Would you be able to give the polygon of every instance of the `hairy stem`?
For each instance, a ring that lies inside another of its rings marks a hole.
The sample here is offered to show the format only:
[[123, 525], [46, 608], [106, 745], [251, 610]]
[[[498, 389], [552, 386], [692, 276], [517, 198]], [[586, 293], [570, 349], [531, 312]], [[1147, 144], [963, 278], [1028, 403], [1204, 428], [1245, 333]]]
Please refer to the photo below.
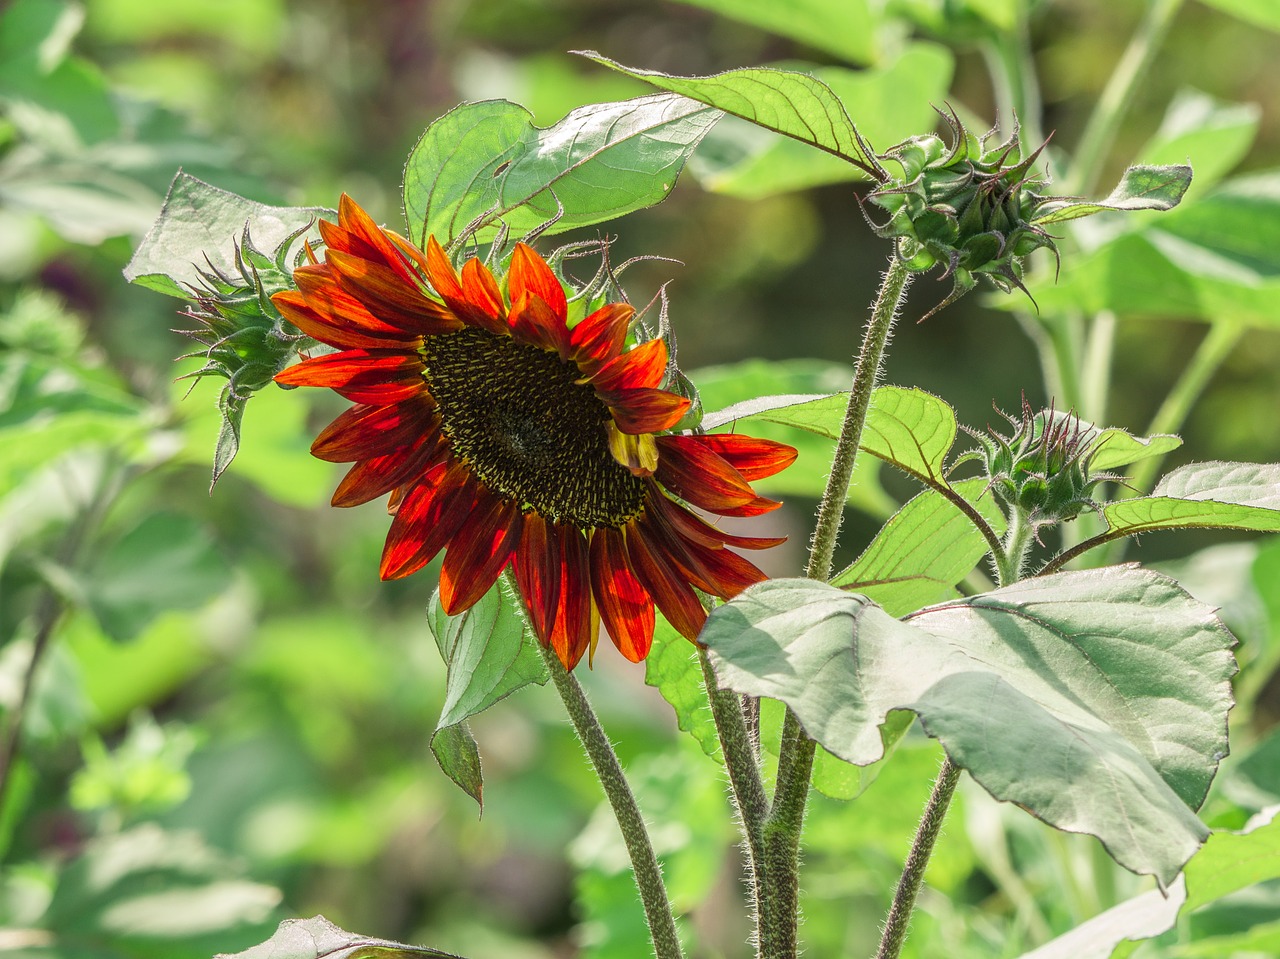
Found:
[[1009, 518], [1009, 523], [1001, 549], [994, 554], [997, 570], [998, 587], [1005, 586], [1020, 580], [1024, 563], [1033, 538], [1034, 529], [1023, 509], [1014, 505]]
[[[795, 959], [798, 947], [798, 901], [799, 848], [816, 744], [805, 733], [796, 715], [788, 708], [784, 719], [774, 800], [763, 827], [763, 862], [768, 884], [761, 906], [760, 952], [764, 959]], [[833, 457], [832, 466], [818, 512], [805, 576], [826, 582], [830, 577], [834, 552], [863, 429], [889, 337], [911, 276], [896, 256], [890, 262], [871, 312], [855, 367], [848, 406]]]
[[649, 928], [656, 959], [681, 959], [683, 953], [676, 929], [673, 914], [659, 865], [643, 817], [614, 750], [577, 679], [566, 671], [554, 652], [543, 647], [543, 658], [611, 806], [627, 847]]
[[923, 880], [924, 874], [960, 776], [961, 769], [947, 758], [943, 762], [931, 795], [926, 805], [895, 893], [875, 959], [897, 959], [906, 936], [911, 913]]
[[768, 806], [756, 756], [756, 740], [750, 727], [745, 702], [729, 690], [721, 690], [705, 649], [698, 652], [705, 684], [731, 785], [732, 794], [746, 844], [752, 908], [756, 910], [757, 938], [761, 919], [760, 907], [766, 884], [763, 853], [763, 828]]

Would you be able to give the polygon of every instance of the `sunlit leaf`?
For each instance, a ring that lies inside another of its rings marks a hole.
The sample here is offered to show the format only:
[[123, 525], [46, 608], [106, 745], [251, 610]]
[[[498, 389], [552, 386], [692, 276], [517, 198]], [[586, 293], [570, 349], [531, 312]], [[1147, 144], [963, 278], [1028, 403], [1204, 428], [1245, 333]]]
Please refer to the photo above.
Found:
[[534, 637], [514, 604], [519, 601], [501, 579], [473, 606], [456, 616], [446, 615], [436, 592], [428, 611], [428, 625], [448, 668], [445, 699], [432, 741], [432, 749], [444, 772], [481, 805], [483, 784], [478, 754], [467, 730], [447, 732], [436, 748], [442, 731], [457, 726], [529, 683], [545, 684], [548, 675]]
[[657, 616], [653, 646], [645, 662], [645, 683], [657, 689], [675, 712], [678, 727], [693, 737], [708, 756], [717, 757], [720, 753], [720, 745], [704, 687], [702, 672], [696, 648], [674, 630], [663, 617]]
[[407, 945], [346, 932], [321, 916], [303, 920], [284, 920], [270, 939], [235, 955], [220, 954], [213, 959], [411, 959], [416, 956], [431, 959], [460, 959], [451, 954], [428, 948]]
[[1103, 514], [1109, 525], [1108, 536], [1129, 535], [1160, 529], [1197, 528], [1223, 528], [1280, 532], [1280, 465], [1216, 462], [1191, 464], [1177, 469], [1163, 477], [1149, 496], [1125, 499], [1105, 505]]
[[[241, 197], [180, 172], [174, 178], [159, 216], [124, 270], [126, 280], [172, 296], [189, 298], [188, 284], [199, 284], [199, 270], [208, 270], [210, 265], [228, 275], [237, 275], [235, 244], [243, 237], [247, 223], [254, 246], [262, 250], [274, 250], [290, 235], [322, 217], [335, 218], [333, 211], [317, 207], [273, 207]], [[298, 238], [299, 247], [305, 237]]]
[[1099, 201], [1085, 201], [1069, 200], [1047, 205], [1048, 212], [1036, 216], [1034, 223], [1042, 226], [1066, 221], [1095, 214], [1105, 210], [1118, 211], [1154, 210], [1167, 211], [1178, 205], [1193, 179], [1191, 166], [1181, 164], [1164, 166], [1136, 165], [1126, 169], [1119, 184], [1106, 199]]
[[1181, 437], [1169, 434], [1159, 434], [1148, 437], [1137, 437], [1117, 428], [1108, 428], [1101, 431], [1091, 450], [1089, 465], [1090, 471], [1111, 471], [1150, 458], [1162, 457], [1182, 445]]
[[997, 799], [1012, 801], [1057, 828], [1096, 835], [1119, 863], [1136, 872], [1153, 874], [1166, 886], [1208, 833], [1194, 814], [1226, 749], [1226, 714], [1231, 703], [1232, 637], [1210, 609], [1192, 599], [1167, 578], [1132, 566], [1040, 577], [973, 598], [928, 608], [900, 622], [863, 598], [810, 580], [776, 580], [757, 585], [713, 612], [700, 638], [710, 649], [722, 684], [743, 693], [780, 699], [793, 709], [811, 737], [848, 762], [869, 763], [882, 756], [881, 726], [892, 709], [911, 709], [951, 756]]
[[678, 77], [655, 71], [627, 67], [592, 51], [578, 51], [596, 62], [630, 76], [644, 80], [658, 87], [707, 104], [762, 127], [804, 142], [864, 168], [877, 167], [839, 97], [823, 82], [810, 74], [762, 68], [738, 69], [707, 77]]
[[405, 165], [404, 206], [411, 238], [422, 247], [430, 234], [446, 245], [469, 228], [486, 227], [481, 236], [490, 237], [501, 222], [515, 239], [544, 224], [553, 233], [602, 222], [657, 203], [671, 191], [690, 153], [722, 114], [695, 101], [667, 94], [577, 108], [552, 127], [537, 128], [528, 109], [505, 100], [463, 104], [432, 123], [418, 142]]

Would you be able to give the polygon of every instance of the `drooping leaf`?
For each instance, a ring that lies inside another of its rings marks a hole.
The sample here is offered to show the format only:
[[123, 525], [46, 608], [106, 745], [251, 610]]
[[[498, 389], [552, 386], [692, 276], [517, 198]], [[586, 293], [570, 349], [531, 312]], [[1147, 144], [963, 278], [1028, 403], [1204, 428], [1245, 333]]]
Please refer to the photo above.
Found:
[[[832, 579], [832, 584], [871, 598], [893, 616], [901, 616], [935, 602], [958, 597], [955, 587], [991, 549], [987, 541], [961, 509], [934, 490], [926, 490], [912, 499], [890, 518], [856, 561]], [[1002, 532], [1006, 521], [994, 497], [986, 494], [987, 482], [983, 477], [956, 482], [951, 488], [975, 508], [998, 534]]]
[[718, 737], [705, 692], [702, 673], [696, 648], [674, 630], [663, 617], [657, 616], [653, 646], [645, 662], [645, 683], [657, 689], [675, 712], [678, 728], [691, 735], [708, 756], [719, 757], [720, 751]]
[[1130, 166], [1125, 171], [1120, 182], [1106, 199], [1099, 201], [1068, 200], [1049, 205], [1045, 213], [1037, 215], [1034, 222], [1038, 225], [1043, 226], [1088, 216], [1107, 210], [1120, 211], [1154, 210], [1167, 211], [1178, 205], [1191, 183], [1192, 168], [1184, 164], [1159, 166], [1149, 165]]
[[431, 959], [460, 959], [454, 955], [429, 948], [413, 946], [354, 934], [341, 929], [321, 916], [303, 920], [284, 920], [270, 939], [235, 955], [220, 954], [213, 959], [411, 959], [416, 956]]
[[167, 611], [199, 608], [226, 589], [231, 581], [230, 567], [207, 531], [191, 517], [169, 513], [151, 513], [97, 558], [86, 573], [82, 595], [106, 634], [120, 642], [138, 635], [154, 619]]
[[593, 51], [577, 51], [598, 63], [661, 88], [701, 102], [765, 128], [801, 141], [865, 169], [878, 167], [840, 99], [825, 83], [810, 74], [764, 68], [738, 69], [707, 77], [678, 77], [654, 71], [626, 67]]
[[444, 772], [482, 806], [483, 784], [477, 748], [466, 729], [448, 731], [529, 683], [543, 684], [549, 679], [534, 637], [515, 604], [519, 601], [502, 579], [473, 606], [456, 616], [447, 616], [436, 593], [428, 610], [428, 626], [448, 667], [445, 700], [432, 741], [432, 749]]
[[[335, 218], [333, 211], [317, 207], [276, 207], [262, 204], [218, 188], [180, 171], [174, 178], [159, 216], [123, 271], [126, 280], [175, 297], [190, 298], [188, 286], [200, 283], [199, 270], [208, 270], [210, 265], [230, 276], [238, 274], [235, 245], [243, 237], [247, 223], [251, 239], [259, 250], [274, 250], [290, 235], [322, 217]], [[309, 233], [295, 241], [300, 246]]]
[[875, 61], [877, 50], [877, 17], [865, 0], [793, 0], [784, 5], [768, 0], [679, 0], [685, 3], [713, 11], [718, 14], [800, 42], [835, 55], [855, 64], [868, 64]]
[[1149, 496], [1120, 500], [1104, 506], [1103, 514], [1109, 525], [1108, 539], [1160, 529], [1197, 528], [1221, 528], [1280, 532], [1280, 465], [1218, 462], [1192, 464], [1176, 469], [1163, 478]]
[[[931, 127], [937, 121], [931, 105], [946, 99], [955, 60], [947, 48], [920, 42], [910, 44], [890, 64], [867, 70], [851, 70], [839, 67], [814, 67], [811, 72], [837, 95], [857, 118], [858, 130], [870, 146], [895, 144]], [[839, 158], [793, 138], [771, 136], [744, 121], [733, 119], [720, 123], [694, 158], [691, 168], [705, 188], [750, 200], [826, 184], [867, 179], [865, 172]]]
[[998, 799], [1012, 801], [1057, 828], [1097, 835], [1120, 864], [1169, 884], [1208, 832], [1194, 815], [1226, 746], [1226, 713], [1231, 701], [1232, 637], [1209, 608], [1191, 599], [1166, 577], [1130, 566], [1043, 577], [962, 601], [931, 607], [899, 622], [865, 599], [810, 580], [775, 580], [755, 586], [713, 612], [700, 639], [709, 646], [721, 683], [739, 692], [780, 699], [795, 711], [808, 733], [831, 752], [850, 762], [871, 763], [883, 753], [880, 727], [891, 710], [911, 709], [961, 766]]
[[430, 125], [406, 161], [403, 202], [411, 238], [423, 247], [429, 234], [446, 245], [469, 228], [485, 227], [477, 236], [491, 238], [499, 223], [506, 224], [512, 240], [550, 222], [546, 232], [554, 233], [606, 221], [659, 202], [671, 191], [690, 153], [720, 117], [720, 112], [683, 97], [666, 94], [578, 108], [552, 127], [538, 128], [529, 110], [508, 101], [486, 101], [460, 105]]

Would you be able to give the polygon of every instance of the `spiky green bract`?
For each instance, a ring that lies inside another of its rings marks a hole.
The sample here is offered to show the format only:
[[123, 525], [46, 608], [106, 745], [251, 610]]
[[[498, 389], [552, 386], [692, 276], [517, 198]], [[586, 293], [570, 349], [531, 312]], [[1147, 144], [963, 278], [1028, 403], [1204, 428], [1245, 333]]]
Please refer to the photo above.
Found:
[[1043, 246], [1057, 254], [1053, 239], [1035, 220], [1044, 204], [1061, 199], [1042, 195], [1034, 189], [1046, 182], [1031, 173], [1043, 145], [1023, 158], [1017, 132], [997, 146], [987, 148], [994, 130], [980, 137], [970, 133], [953, 113], [942, 114], [952, 131], [951, 144], [934, 135], [915, 137], [898, 144], [877, 158], [900, 166], [903, 175], [889, 180], [868, 195], [868, 200], [892, 214], [884, 225], [869, 221], [878, 236], [896, 241], [896, 254], [911, 272], [924, 272], [941, 263], [954, 284], [950, 293], [926, 318], [974, 288], [978, 275], [988, 275], [1001, 290], [1024, 289], [1021, 277], [1023, 259]]
[[222, 422], [214, 458], [211, 489], [237, 454], [244, 407], [253, 394], [272, 382], [272, 378], [290, 363], [301, 347], [315, 344], [280, 314], [270, 299], [273, 294], [294, 288], [288, 250], [310, 227], [310, 223], [286, 237], [270, 255], [253, 246], [248, 224], [235, 248], [235, 273], [226, 272], [210, 263], [208, 270], [200, 270], [201, 284], [190, 286], [193, 304], [181, 314], [200, 323], [195, 329], [179, 331], [200, 343], [204, 347], [180, 358], [203, 357], [205, 365], [179, 379], [221, 378], [226, 381], [218, 401]]
[[986, 433], [968, 430], [979, 442], [979, 448], [960, 459], [979, 459], [983, 464], [991, 490], [1006, 510], [1020, 512], [1035, 529], [1073, 519], [1085, 508], [1099, 509], [1092, 496], [1098, 484], [1121, 479], [1115, 474], [1090, 470], [1090, 461], [1099, 444], [1100, 432], [1071, 413], [1060, 413], [1050, 409], [1034, 413], [1024, 396], [1020, 419], [1001, 413], [1013, 427], [1012, 435], [1006, 437], [991, 429]]

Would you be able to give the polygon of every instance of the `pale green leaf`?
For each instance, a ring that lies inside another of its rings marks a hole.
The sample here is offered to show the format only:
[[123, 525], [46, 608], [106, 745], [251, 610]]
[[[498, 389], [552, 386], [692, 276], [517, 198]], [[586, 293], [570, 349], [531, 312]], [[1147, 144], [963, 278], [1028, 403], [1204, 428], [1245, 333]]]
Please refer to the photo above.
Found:
[[767, 129], [794, 138], [863, 168], [878, 168], [839, 97], [823, 82], [810, 74], [761, 68], [738, 69], [707, 77], [678, 77], [654, 71], [626, 67], [593, 51], [579, 51], [585, 56], [607, 67], [648, 82], [658, 87], [699, 101]]
[[944, 462], [954, 442], [957, 427], [954, 410], [941, 399], [920, 389], [885, 386], [874, 391], [862, 438], [861, 448], [929, 484], [945, 485]]
[[1118, 211], [1156, 210], [1167, 211], [1178, 205], [1191, 183], [1192, 168], [1184, 164], [1158, 166], [1148, 165], [1131, 166], [1126, 169], [1119, 184], [1106, 199], [1099, 201], [1060, 201], [1050, 205], [1047, 212], [1036, 216], [1033, 222], [1042, 226], [1093, 215], [1105, 210]]
[[1108, 428], [1100, 431], [1089, 458], [1090, 471], [1105, 471], [1114, 470], [1148, 458], [1161, 457], [1182, 445], [1181, 437], [1170, 434], [1159, 434], [1148, 437], [1136, 437], [1119, 428]]
[[679, 729], [691, 735], [708, 756], [717, 757], [720, 752], [719, 740], [708, 702], [696, 647], [675, 631], [663, 617], [657, 616], [653, 646], [645, 662], [645, 683], [657, 689], [674, 710]]
[[412, 946], [349, 933], [320, 916], [304, 920], [287, 920], [281, 923], [270, 939], [245, 951], [233, 955], [220, 954], [214, 959], [411, 959], [416, 956], [431, 959], [458, 959], [458, 957], [429, 948]]
[[423, 247], [429, 234], [446, 246], [470, 229], [485, 228], [478, 235], [490, 238], [502, 223], [513, 240], [544, 224], [552, 234], [605, 221], [659, 202], [671, 191], [690, 153], [722, 114], [684, 97], [663, 94], [615, 103], [594, 104], [574, 110], [552, 127], [538, 128], [527, 108], [502, 100], [463, 104], [429, 125], [405, 164], [404, 206], [411, 239]]
[[[273, 207], [249, 200], [180, 172], [174, 178], [159, 216], [123, 271], [126, 280], [177, 297], [190, 298], [189, 285], [199, 285], [199, 271], [214, 268], [232, 276], [238, 275], [234, 246], [243, 238], [247, 224], [252, 242], [259, 250], [275, 250], [287, 237], [323, 217], [333, 217], [332, 211], [316, 207]], [[300, 250], [304, 236], [294, 241]]]
[[1270, 0], [1203, 0], [1209, 5], [1247, 22], [1275, 31], [1280, 32], [1280, 6]]
[[1275, 532], [1280, 530], [1280, 465], [1218, 462], [1192, 464], [1176, 469], [1163, 478], [1149, 496], [1121, 500], [1105, 505], [1103, 514], [1109, 525], [1108, 538], [1163, 529], [1192, 528], [1224, 528]]
[[778, 698], [794, 710], [808, 733], [831, 752], [850, 762], [871, 763], [883, 754], [880, 727], [893, 709], [911, 709], [956, 762], [998, 799], [1014, 802], [1059, 829], [1096, 835], [1122, 865], [1168, 884], [1208, 834], [1190, 808], [1199, 805], [1226, 746], [1226, 713], [1231, 703], [1232, 637], [1209, 607], [1194, 601], [1167, 578], [1133, 566], [1040, 577], [980, 596], [926, 609], [900, 622], [864, 598], [809, 580], [776, 580], [757, 585], [713, 612], [700, 638], [709, 647], [722, 684], [741, 693]]
[[679, 0], [685, 3], [713, 11], [718, 14], [803, 43], [857, 64], [870, 64], [876, 59], [877, 47], [876, 33], [877, 15], [870, 10], [867, 0], [789, 0], [784, 5], [772, 0]]

